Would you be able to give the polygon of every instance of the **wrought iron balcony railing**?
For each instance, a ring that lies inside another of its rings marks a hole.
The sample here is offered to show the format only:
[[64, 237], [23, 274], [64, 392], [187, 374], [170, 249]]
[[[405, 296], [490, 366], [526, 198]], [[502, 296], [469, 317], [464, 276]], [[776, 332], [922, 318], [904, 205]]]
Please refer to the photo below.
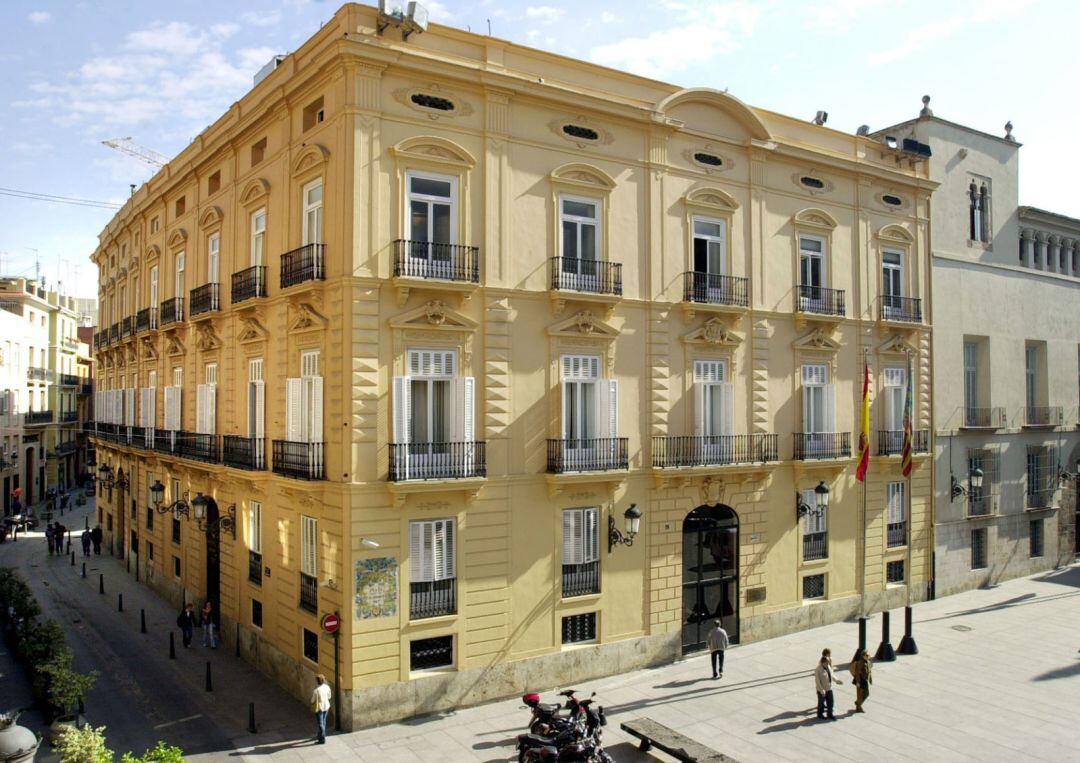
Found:
[[272, 464], [273, 472], [292, 478], [310, 480], [325, 480], [324, 461], [324, 443], [314, 443], [273, 440]]
[[299, 607], [308, 612], [314, 614], [318, 612], [318, 583], [316, 577], [300, 572], [300, 586]]
[[799, 460], [851, 458], [851, 434], [847, 432], [833, 432], [831, 433], [797, 433], [793, 434], [794, 442], [794, 459]]
[[28, 367], [27, 372], [27, 377], [29, 380], [40, 381], [53, 381], [53, 374], [52, 369], [35, 367]]
[[263, 572], [262, 557], [261, 553], [249, 550], [249, 557], [248, 580], [254, 584], [261, 585]]
[[[878, 446], [877, 451], [878, 455], [901, 455], [903, 450], [904, 430], [878, 430]], [[920, 429], [912, 431], [912, 449], [914, 453], [924, 453], [928, 452], [929, 431], [925, 429]]]
[[325, 280], [325, 263], [324, 259], [325, 249], [325, 244], [309, 244], [281, 255], [280, 287], [284, 289], [301, 283], [318, 280]]
[[1063, 425], [1063, 409], [1059, 406], [1040, 406], [1032, 407], [1030, 406], [1025, 408], [1025, 415], [1024, 426], [1029, 427], [1057, 427]]
[[161, 303], [159, 313], [161, 326], [165, 326], [174, 323], [184, 321], [184, 297], [175, 297], [166, 300]]
[[109, 331], [109, 336], [110, 344], [118, 342], [120, 338], [120, 328], [119, 323], [115, 323], [110, 326]]
[[963, 420], [962, 427], [967, 428], [977, 428], [997, 429], [1005, 427], [1005, 409], [1001, 407], [970, 407], [963, 409]]
[[557, 473], [619, 470], [628, 468], [628, 438], [595, 438], [593, 439], [548, 439], [548, 472]]
[[180, 432], [173, 430], [155, 430], [152, 448], [154, 451], [165, 454], [174, 454], [179, 455], [180, 449]]
[[845, 291], [817, 286], [799, 285], [797, 288], [796, 307], [797, 312], [835, 316], [845, 316]]
[[907, 521], [891, 522], [887, 524], [887, 547], [905, 546], [907, 542]]
[[80, 383], [80, 378], [76, 375], [64, 373], [58, 374], [58, 381], [61, 386], [78, 386]]
[[390, 448], [389, 477], [390, 481], [457, 479], [486, 476], [486, 442], [482, 441], [463, 442], [391, 443]]
[[50, 410], [44, 410], [42, 411], [29, 411], [24, 414], [24, 425], [39, 425], [52, 423], [54, 419], [54, 411]]
[[1054, 497], [1057, 491], [1053, 488], [1045, 487], [1033, 489], [1029, 487], [1026, 492], [1026, 508], [1041, 509], [1051, 508], [1054, 504]]
[[993, 496], [986, 494], [977, 494], [973, 495], [969, 495], [967, 502], [967, 516], [971, 517], [986, 516], [990, 515], [993, 510]]
[[58, 419], [60, 423], [73, 423], [77, 422], [78, 416], [77, 411], [65, 411], [60, 413]]
[[692, 271], [684, 273], [684, 301], [703, 304], [711, 304], [747, 307], [749, 303], [748, 279], [746, 278]]
[[562, 257], [553, 257], [550, 261], [552, 290], [565, 290], [605, 295], [622, 296], [621, 263], [617, 263], [597, 260]]
[[888, 295], [880, 295], [880, 320], [887, 321], [918, 323], [922, 323], [921, 299]]
[[562, 597], [566, 598], [584, 595], [600, 593], [599, 561], [580, 564], [562, 564]]
[[265, 448], [265, 438], [250, 438], [231, 435], [224, 435], [223, 440], [223, 456], [222, 460], [225, 465], [237, 468], [251, 470], [262, 470], [266, 469]]
[[156, 330], [158, 327], [158, 307], [147, 307], [139, 310], [136, 315], [136, 332], [139, 333], [149, 330]]
[[121, 319], [120, 324], [120, 330], [121, 338], [126, 338], [134, 335], [135, 331], [135, 316], [128, 316]]
[[75, 452], [77, 445], [76, 441], [72, 440], [69, 440], [58, 443], [55, 448], [56, 455], [66, 455]]
[[825, 559], [828, 557], [827, 548], [827, 532], [820, 532], [818, 533], [804, 533], [803, 538], [803, 561], [809, 561]]
[[479, 283], [479, 247], [398, 239], [394, 241], [394, 277], [406, 277], [472, 283]]
[[771, 462], [778, 460], [778, 434], [749, 434], [744, 435], [696, 436], [656, 436], [652, 438], [652, 460], [654, 468], [672, 468]]
[[66, 336], [62, 338], [62, 347], [66, 350], [73, 351], [77, 350], [78, 346], [78, 340], [73, 337]]
[[453, 615], [456, 611], [456, 579], [452, 579], [424, 582], [414, 582], [410, 584], [410, 619], [420, 619], [440, 616]]
[[256, 265], [232, 274], [231, 299], [233, 304], [254, 298], [262, 298], [267, 296], [266, 265]]
[[204, 462], [215, 463], [219, 461], [219, 449], [216, 435], [179, 431], [176, 436], [179, 442], [179, 453], [181, 457]]
[[190, 314], [192, 317], [206, 313], [220, 310], [220, 296], [219, 298], [220, 286], [218, 283], [207, 283], [190, 291]]

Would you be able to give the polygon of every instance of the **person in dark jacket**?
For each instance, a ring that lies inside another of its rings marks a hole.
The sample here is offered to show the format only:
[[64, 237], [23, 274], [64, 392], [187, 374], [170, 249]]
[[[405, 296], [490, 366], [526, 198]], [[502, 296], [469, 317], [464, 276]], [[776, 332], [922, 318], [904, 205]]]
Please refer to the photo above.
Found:
[[95, 555], [101, 555], [101, 546], [103, 538], [103, 533], [99, 524], [91, 532], [91, 539], [93, 546]]
[[855, 658], [849, 668], [853, 678], [853, 682], [856, 688], [856, 695], [855, 712], [864, 713], [863, 705], [869, 696], [872, 682], [872, 671], [871, 662], [866, 650], [860, 648], [856, 653]]
[[80, 537], [84, 557], [85, 556], [89, 556], [92, 542], [91, 537], [91, 532], [88, 530], [84, 530]]
[[49, 555], [53, 555], [55, 546], [54, 545], [54, 530], [53, 525], [51, 522], [47, 524], [45, 531], [45, 537], [47, 544]]
[[193, 603], [189, 602], [179, 615], [177, 619], [177, 626], [182, 630], [182, 642], [184, 648], [188, 648], [193, 638], [194, 628], [198, 622]]
[[55, 546], [55, 553], [58, 555], [64, 555], [64, 550], [65, 540], [67, 532], [67, 528], [59, 522], [54, 524], [53, 532], [54, 532], [53, 538]]

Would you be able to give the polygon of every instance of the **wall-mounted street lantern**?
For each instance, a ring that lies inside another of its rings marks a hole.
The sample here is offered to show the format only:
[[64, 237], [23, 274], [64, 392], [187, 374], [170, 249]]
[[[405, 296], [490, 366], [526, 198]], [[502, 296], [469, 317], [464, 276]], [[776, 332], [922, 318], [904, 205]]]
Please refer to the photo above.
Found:
[[175, 519], [179, 519], [181, 515], [185, 516], [189, 516], [188, 491], [184, 491], [181, 496], [171, 503], [167, 504], [164, 503], [165, 486], [158, 480], [156, 480], [150, 487], [150, 493], [153, 506], [158, 513], [163, 514], [172, 512]]
[[983, 487], [984, 472], [978, 466], [969, 473], [969, 483], [967, 489], [957, 480], [955, 476], [951, 476], [951, 500], [955, 501], [964, 496], [970, 496], [973, 491], [979, 490]]
[[13, 450], [10, 455], [10, 456], [0, 453], [0, 469], [14, 468], [18, 466], [18, 450]]
[[796, 516], [797, 520], [802, 518], [808, 514], [812, 514], [819, 516], [827, 509], [830, 498], [830, 488], [821, 480], [818, 485], [814, 488], [815, 498], [815, 506], [810, 506], [802, 501], [802, 497], [797, 491], [796, 496]]
[[621, 531], [615, 527], [614, 515], [609, 514], [608, 529], [609, 554], [616, 545], [632, 546], [634, 540], [640, 529], [640, 524], [643, 513], [637, 508], [636, 504], [632, 504], [624, 513], [625, 530]]
[[124, 474], [122, 468], [118, 468], [114, 479], [113, 471], [110, 466], [106, 464], [102, 464], [98, 470], [98, 480], [105, 488], [110, 490], [115, 487], [121, 490], [125, 490], [130, 486], [127, 478]]
[[194, 517], [201, 531], [214, 538], [219, 538], [222, 532], [230, 532], [236, 541], [236, 508], [235, 504], [230, 505], [226, 512], [217, 519], [212, 521], [206, 521], [206, 509], [210, 501], [199, 491], [191, 503], [194, 513]]

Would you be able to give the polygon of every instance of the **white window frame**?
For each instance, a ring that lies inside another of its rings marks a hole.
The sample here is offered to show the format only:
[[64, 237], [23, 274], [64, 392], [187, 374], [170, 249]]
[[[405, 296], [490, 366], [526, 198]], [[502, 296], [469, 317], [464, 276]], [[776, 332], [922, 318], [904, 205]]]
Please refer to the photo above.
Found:
[[[902, 249], [888, 248], [882, 251], [882, 298], [884, 302], [884, 313], [886, 317], [899, 316], [903, 315], [903, 299], [906, 295], [905, 282], [905, 253]], [[889, 257], [895, 257], [897, 262], [888, 262]], [[895, 287], [895, 291], [891, 290]]]
[[599, 508], [595, 507], [564, 509], [562, 517], [563, 542], [562, 565], [583, 565], [599, 561]]
[[159, 272], [158, 266], [154, 265], [150, 270], [150, 307], [156, 310], [159, 306], [159, 280], [158, 276]]
[[[409, 171], [406, 175], [406, 202], [404, 206], [404, 226], [407, 236], [413, 243], [409, 250], [409, 256], [415, 259], [426, 260], [431, 263], [439, 261], [448, 262], [451, 258], [448, 247], [444, 253], [439, 247], [429, 245], [437, 243], [454, 245], [458, 240], [458, 227], [459, 205], [458, 180], [456, 176], [425, 172]], [[437, 204], [445, 204], [449, 206], [450, 231], [449, 236], [450, 240], [446, 242], [433, 242], [433, 222], [432, 207]], [[420, 193], [413, 191], [413, 179], [423, 179], [450, 183], [450, 197], [443, 197]], [[414, 201], [427, 205], [427, 230], [424, 239], [413, 239], [412, 206]], [[423, 246], [424, 242], [430, 246]]]
[[249, 550], [258, 554], [262, 554], [262, 506], [260, 501], [250, 501], [248, 514], [249, 518]]
[[220, 242], [221, 238], [219, 232], [215, 232], [208, 237], [207, 274], [207, 283], [215, 284], [219, 282], [220, 256]]
[[[691, 261], [692, 269], [696, 272], [720, 276], [726, 275], [727, 271], [728, 250], [727, 237], [727, 221], [722, 218], [716, 218], [699, 215], [692, 215], [691, 220], [691, 230], [692, 242]], [[711, 255], [706, 250], [706, 270], [697, 269], [696, 254], [696, 243], [699, 239], [706, 242], [706, 249], [708, 250], [710, 244], [718, 244], [720, 248], [718, 259], [718, 268], [711, 267], [712, 261]], [[697, 232], [697, 222], [720, 226], [720, 234], [716, 235]]]
[[978, 378], [979, 342], [965, 341], [963, 345], [964, 405], [966, 410], [978, 408], [979, 401], [978, 396], [979, 389]]
[[260, 208], [251, 214], [251, 227], [250, 254], [251, 266], [260, 266], [265, 264], [265, 246], [267, 213], [265, 208]]
[[[321, 177], [306, 184], [302, 190], [302, 206], [303, 210], [302, 229], [302, 239], [304, 245], [323, 243], [324, 223], [323, 212], [324, 208], [325, 188]], [[321, 191], [319, 200], [315, 202], [309, 202], [309, 193], [317, 187]]]
[[[595, 291], [599, 283], [599, 268], [597, 264], [603, 260], [603, 200], [599, 198], [560, 194], [558, 198], [559, 208], [559, 237], [558, 250], [561, 272], [560, 277], [566, 288], [582, 291]], [[564, 211], [564, 205], [566, 201], [592, 205], [595, 211], [595, 217], [589, 217], [571, 214]], [[582, 256], [582, 229], [590, 225], [594, 227], [594, 249], [592, 258]], [[568, 222], [575, 226], [576, 237], [573, 257], [566, 255], [566, 247], [564, 225]]]
[[318, 523], [316, 518], [301, 514], [300, 521], [300, 572], [316, 579], [318, 578]]
[[[803, 233], [798, 233], [799, 249], [799, 285], [806, 286], [828, 288], [827, 250], [828, 244], [826, 237]], [[811, 283], [804, 279], [804, 274], [813, 272], [812, 267], [809, 271], [804, 268], [804, 260], [818, 260], [818, 271], [820, 283]], [[803, 247], [803, 241], [812, 241], [820, 243], [822, 251], [818, 252]]]
[[455, 518], [441, 518], [432, 520], [415, 520], [409, 522], [409, 571], [411, 583], [433, 582], [456, 579], [457, 528]]
[[174, 287], [174, 296], [182, 298], [186, 295], [184, 290], [186, 285], [185, 280], [186, 254], [183, 249], [177, 253], [175, 260]]
[[908, 514], [907, 506], [906, 485], [905, 481], [889, 481], [886, 486], [887, 524], [906, 523]]
[[889, 452], [898, 453], [902, 447], [903, 433], [903, 423], [905, 408], [907, 388], [907, 369], [903, 367], [890, 367], [883, 369], [884, 379], [884, 392], [883, 396], [885, 407], [883, 428], [887, 433]]
[[[733, 386], [728, 380], [727, 360], [695, 360], [694, 365], [695, 424], [695, 436], [707, 438], [714, 438], [731, 435], [733, 431]], [[718, 407], [720, 412], [719, 422], [714, 420], [712, 414]], [[705, 447], [712, 445], [718, 446], [722, 443], [706, 443]]]
[[[837, 431], [835, 412], [835, 388], [830, 382], [830, 370], [827, 363], [804, 363], [801, 367], [801, 374], [803, 390], [803, 431], [807, 434], [831, 434]], [[815, 391], [821, 389], [820, 395]]]
[[1025, 394], [1026, 404], [1029, 409], [1036, 407], [1038, 398], [1038, 348], [1033, 345], [1025, 345]]
[[265, 390], [264, 361], [262, 357], [248, 359], [248, 407], [247, 426], [248, 438], [254, 441], [253, 456], [256, 468], [263, 468], [265, 461]]
[[804, 535], [820, 533], [827, 533], [827, 508], [817, 509], [817, 498], [815, 490], [811, 488], [802, 490], [801, 493], [802, 503], [811, 509], [803, 517], [803, 531]]

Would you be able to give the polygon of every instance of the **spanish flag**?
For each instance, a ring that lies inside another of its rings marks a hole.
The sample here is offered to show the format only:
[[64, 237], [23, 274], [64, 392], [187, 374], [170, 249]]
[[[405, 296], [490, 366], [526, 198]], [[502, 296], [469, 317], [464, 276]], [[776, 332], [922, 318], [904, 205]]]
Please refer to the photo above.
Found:
[[866, 474], [869, 462], [870, 424], [870, 406], [869, 393], [870, 377], [868, 365], [864, 360], [864, 378], [862, 394], [859, 439], [859, 461], [856, 473], [857, 480], [865, 482]]

